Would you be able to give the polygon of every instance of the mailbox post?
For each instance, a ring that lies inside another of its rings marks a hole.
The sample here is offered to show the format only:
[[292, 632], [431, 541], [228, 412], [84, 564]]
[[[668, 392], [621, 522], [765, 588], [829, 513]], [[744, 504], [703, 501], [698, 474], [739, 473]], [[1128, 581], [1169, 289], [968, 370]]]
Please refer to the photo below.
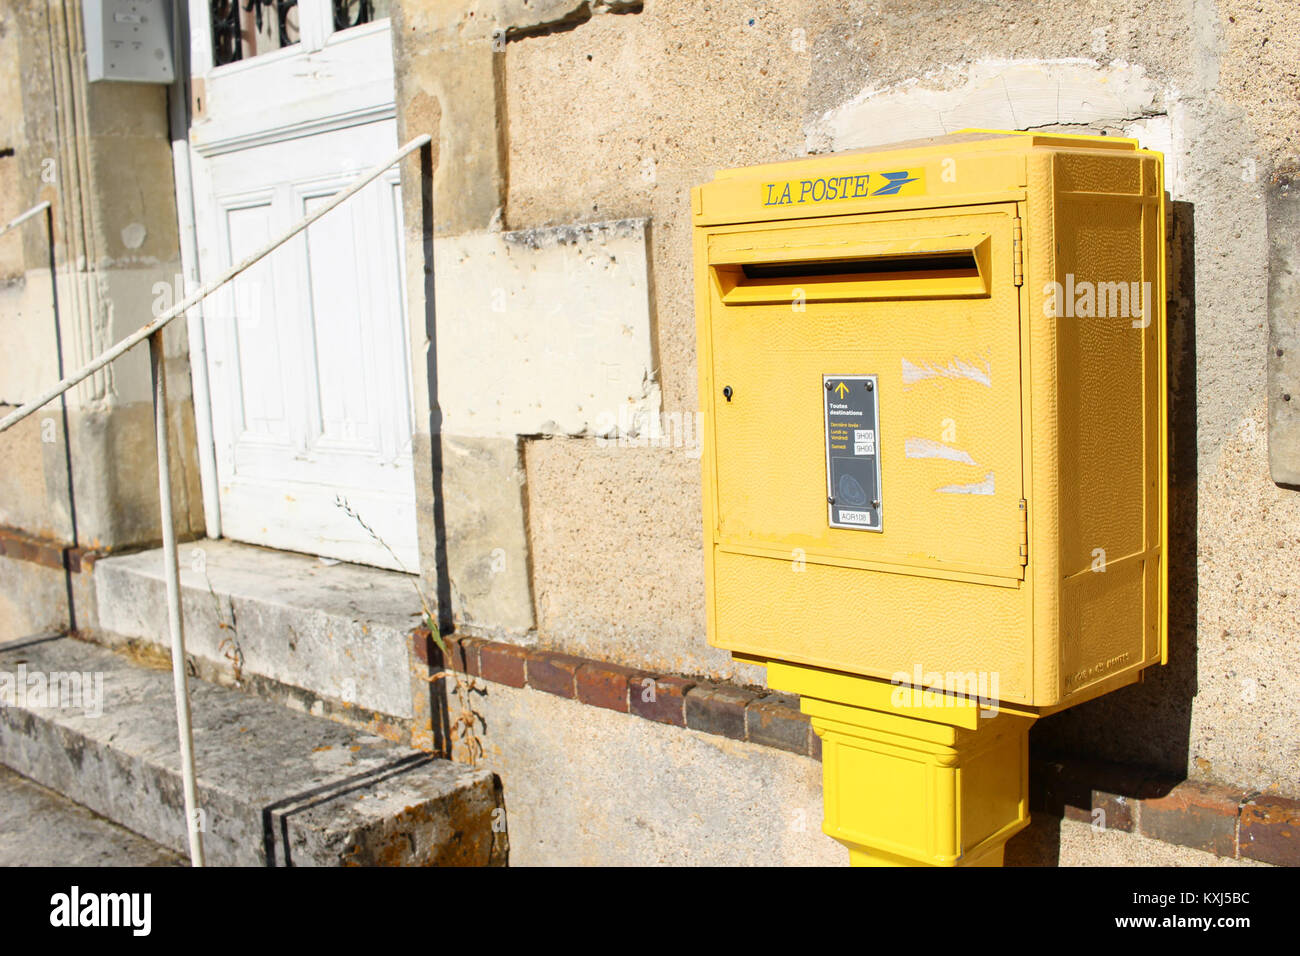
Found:
[[767, 667], [769, 686], [798, 694], [823, 743], [825, 831], [848, 847], [853, 863], [887, 865], [1000, 865], [1006, 840], [1027, 824], [1027, 732], [1035, 719], [1138, 681], [1144, 668], [1166, 660], [1165, 200], [1162, 156], [1121, 138], [970, 131], [881, 149], [726, 171], [692, 192], [700, 391], [705, 418], [702, 464], [709, 643]]

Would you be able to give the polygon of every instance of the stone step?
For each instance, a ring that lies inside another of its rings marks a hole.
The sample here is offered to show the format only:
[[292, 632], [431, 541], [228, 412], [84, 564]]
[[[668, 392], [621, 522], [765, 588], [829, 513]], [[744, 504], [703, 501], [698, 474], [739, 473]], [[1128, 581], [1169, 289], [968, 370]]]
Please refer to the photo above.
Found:
[[188, 861], [177, 854], [121, 827], [84, 807], [6, 768], [0, 766], [0, 867], [99, 866], [152, 866], [171, 867], [188, 865]]
[[[398, 726], [411, 718], [412, 706], [406, 634], [421, 622], [421, 606], [414, 576], [222, 540], [201, 540], [180, 545], [179, 561], [186, 646], [193, 672], [208, 680], [254, 693], [298, 709], [365, 727]], [[92, 565], [98, 617], [89, 628], [90, 638], [114, 648], [153, 649], [165, 657], [170, 646], [161, 549], [99, 559]]]
[[[337, 722], [297, 712], [258, 697], [196, 679], [190, 679], [195, 753], [207, 861], [213, 865], [491, 865], [505, 862], [505, 834], [493, 832], [503, 815], [493, 774], [429, 756]], [[68, 638], [48, 638], [0, 645], [0, 763], [170, 850], [188, 854], [171, 674], [96, 645]]]

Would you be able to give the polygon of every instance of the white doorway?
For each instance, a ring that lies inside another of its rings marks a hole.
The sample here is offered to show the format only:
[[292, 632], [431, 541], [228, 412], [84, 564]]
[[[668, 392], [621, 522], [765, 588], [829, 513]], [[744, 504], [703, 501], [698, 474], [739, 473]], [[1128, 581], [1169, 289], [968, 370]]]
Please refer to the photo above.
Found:
[[[377, 566], [418, 571], [414, 486], [411, 461], [412, 403], [404, 291], [403, 231], [398, 170], [394, 169], [208, 299], [203, 311], [222, 534], [238, 540]], [[190, 141], [199, 278], [216, 275], [323, 203], [397, 149], [390, 33], [385, 0], [189, 0], [192, 83]], [[343, 498], [386, 545], [381, 544], [336, 502]]]

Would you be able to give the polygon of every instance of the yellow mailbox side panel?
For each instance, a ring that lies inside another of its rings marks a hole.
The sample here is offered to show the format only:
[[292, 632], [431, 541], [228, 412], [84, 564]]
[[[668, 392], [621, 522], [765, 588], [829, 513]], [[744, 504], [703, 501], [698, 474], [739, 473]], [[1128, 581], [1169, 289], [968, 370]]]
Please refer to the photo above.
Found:
[[1164, 190], [1161, 157], [1154, 153], [1041, 148], [1030, 154], [1026, 276], [1030, 314], [1032, 479], [1031, 524], [1037, 586], [1035, 702], [1044, 707], [1065, 706], [1134, 679], [1143, 667], [1164, 661], [1166, 650], [1166, 459]]

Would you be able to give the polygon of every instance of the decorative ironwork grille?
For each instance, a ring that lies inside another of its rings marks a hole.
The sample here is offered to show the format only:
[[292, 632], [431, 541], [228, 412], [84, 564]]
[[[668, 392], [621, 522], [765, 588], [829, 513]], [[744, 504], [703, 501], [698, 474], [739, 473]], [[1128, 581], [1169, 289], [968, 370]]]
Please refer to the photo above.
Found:
[[[220, 66], [298, 42], [297, 0], [211, 0], [210, 5], [213, 44], [214, 64]], [[339, 31], [369, 23], [387, 14], [388, 3], [381, 0], [331, 0], [333, 29]], [[244, 16], [252, 12], [255, 35], [250, 38], [247, 23]], [[271, 15], [275, 17], [275, 31], [273, 35], [267, 30]]]
[[336, 30], [342, 30], [368, 23], [375, 19], [374, 3], [370, 0], [332, 0], [334, 25]]
[[262, 35], [269, 17], [273, 14], [276, 19], [276, 48], [290, 45], [298, 41], [297, 25], [288, 14], [298, 6], [298, 0], [249, 0], [241, 7], [240, 0], [211, 0], [210, 7], [215, 65], [219, 66], [243, 59], [246, 54], [266, 51], [247, 51], [241, 20], [241, 12], [253, 12], [257, 34]]

